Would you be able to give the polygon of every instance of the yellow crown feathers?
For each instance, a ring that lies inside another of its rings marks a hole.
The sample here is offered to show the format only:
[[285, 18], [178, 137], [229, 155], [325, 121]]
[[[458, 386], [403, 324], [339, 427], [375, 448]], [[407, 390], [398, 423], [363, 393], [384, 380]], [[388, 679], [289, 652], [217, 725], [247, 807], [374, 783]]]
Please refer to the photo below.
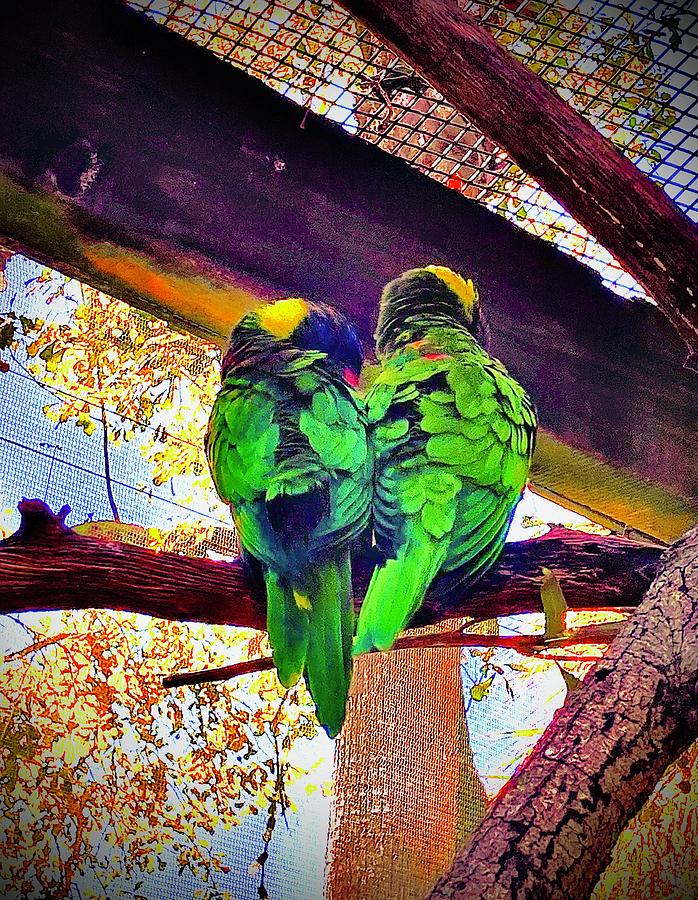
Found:
[[309, 309], [307, 301], [301, 298], [290, 297], [278, 300], [270, 304], [261, 306], [256, 312], [261, 327], [278, 339], [287, 339], [308, 314]]
[[472, 321], [474, 310], [478, 303], [478, 293], [471, 279], [466, 279], [446, 266], [432, 265], [424, 267], [446, 284], [448, 288], [456, 294], [468, 318]]

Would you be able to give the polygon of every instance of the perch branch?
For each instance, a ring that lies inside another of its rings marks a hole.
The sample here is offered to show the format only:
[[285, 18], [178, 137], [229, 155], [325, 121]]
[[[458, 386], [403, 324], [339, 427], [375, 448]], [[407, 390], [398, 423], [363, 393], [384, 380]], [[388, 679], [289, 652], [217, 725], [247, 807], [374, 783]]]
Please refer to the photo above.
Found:
[[[587, 644], [610, 644], [623, 622], [610, 622], [596, 625], [581, 626], [556, 639], [546, 640], [540, 635], [488, 635], [465, 633], [460, 629], [434, 634], [405, 634], [396, 641], [391, 650], [445, 647], [470, 647], [475, 648], [488, 647], [512, 649], [527, 655], [539, 655], [564, 646]], [[221, 667], [179, 672], [163, 678], [163, 686], [167, 688], [226, 680], [274, 668], [272, 657], [261, 657]], [[549, 657], [542, 654], [541, 658], [561, 659], [561, 657]]]
[[[78, 535], [65, 525], [66, 507], [56, 516], [41, 500], [23, 500], [20, 505], [22, 519], [18, 531], [0, 543], [0, 612], [93, 608], [105, 608], [141, 613], [172, 620], [185, 620], [266, 629], [264, 586], [241, 560], [225, 562], [151, 551], [134, 545]], [[411, 625], [420, 626], [456, 617], [470, 616], [477, 619], [541, 610], [539, 590], [542, 566], [552, 569], [559, 578], [570, 608], [635, 607], [652, 581], [661, 549], [653, 545], [555, 528], [541, 538], [508, 545], [497, 566], [466, 592], [444, 597], [431, 592]], [[370, 572], [360, 558], [356, 563], [355, 594], [357, 606], [364, 594]]]

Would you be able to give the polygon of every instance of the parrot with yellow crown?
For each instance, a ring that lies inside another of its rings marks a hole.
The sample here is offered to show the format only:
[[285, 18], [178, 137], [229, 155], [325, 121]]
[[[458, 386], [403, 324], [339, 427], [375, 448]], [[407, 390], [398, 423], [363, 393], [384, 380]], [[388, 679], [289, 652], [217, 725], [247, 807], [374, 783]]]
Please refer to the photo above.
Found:
[[351, 546], [369, 524], [373, 467], [363, 405], [355, 392], [363, 361], [361, 343], [347, 320], [331, 308], [299, 298], [283, 298], [247, 314], [234, 329], [222, 361], [221, 384], [210, 418], [205, 447], [213, 479], [221, 498], [230, 505], [239, 537], [246, 554], [261, 564], [267, 593], [267, 628], [280, 683], [290, 688], [303, 675], [323, 727], [332, 738], [341, 730], [351, 675], [354, 623], [350, 563]]
[[517, 505], [526, 483], [538, 426], [534, 406], [525, 391], [478, 342], [480, 315], [477, 293], [472, 283], [442, 265], [409, 270], [383, 288], [376, 334], [376, 348], [381, 368], [365, 399], [375, 455], [373, 526], [380, 561], [373, 573], [358, 619], [354, 654], [388, 649], [421, 605], [430, 586], [444, 593], [472, 582], [494, 564], [501, 551]]

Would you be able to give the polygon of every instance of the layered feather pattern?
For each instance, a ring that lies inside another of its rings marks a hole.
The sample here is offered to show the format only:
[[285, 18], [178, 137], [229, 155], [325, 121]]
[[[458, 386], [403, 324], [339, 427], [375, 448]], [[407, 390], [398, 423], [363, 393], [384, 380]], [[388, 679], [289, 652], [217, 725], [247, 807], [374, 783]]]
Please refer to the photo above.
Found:
[[235, 329], [223, 363], [222, 384], [211, 415], [206, 445], [211, 471], [219, 494], [230, 506], [244, 550], [262, 565], [267, 589], [269, 637], [281, 683], [291, 687], [303, 674], [317, 708], [318, 719], [332, 737], [341, 729], [351, 674], [351, 645], [354, 628], [350, 570], [351, 544], [369, 524], [373, 462], [363, 404], [343, 375], [348, 368], [356, 378], [361, 365], [360, 344], [344, 318], [328, 308], [296, 299], [279, 301], [260, 313], [249, 313]]
[[448, 591], [473, 581], [495, 562], [502, 549], [517, 503], [525, 486], [535, 441], [536, 417], [531, 399], [500, 362], [492, 358], [475, 338], [478, 316], [473, 285], [450, 272], [447, 281], [435, 274], [443, 269], [409, 271], [385, 288], [376, 340], [382, 367], [366, 399], [376, 462], [373, 510], [375, 541], [382, 558], [373, 575], [359, 615], [354, 653], [388, 649], [422, 603], [431, 584]]

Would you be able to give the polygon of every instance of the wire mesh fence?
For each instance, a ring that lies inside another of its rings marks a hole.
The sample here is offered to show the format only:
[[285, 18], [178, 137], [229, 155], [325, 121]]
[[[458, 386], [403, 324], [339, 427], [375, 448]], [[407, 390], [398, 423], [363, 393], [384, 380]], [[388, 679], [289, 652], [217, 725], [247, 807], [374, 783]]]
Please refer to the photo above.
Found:
[[[338, 122], [343, 128], [401, 158], [451, 188], [501, 214], [532, 233], [550, 241], [600, 272], [605, 282], [624, 297], [644, 297], [644, 291], [591, 236], [496, 144], [476, 129], [418, 75], [331, 0], [127, 0], [133, 6], [261, 80], [304, 107]], [[698, 5], [636, 1], [618, 3], [608, 0], [509, 0], [464, 1], [463, 8], [489, 29], [498, 41], [545, 80], [659, 184], [691, 218], [698, 221], [698, 138], [698, 93], [694, 83], [698, 53]]]

